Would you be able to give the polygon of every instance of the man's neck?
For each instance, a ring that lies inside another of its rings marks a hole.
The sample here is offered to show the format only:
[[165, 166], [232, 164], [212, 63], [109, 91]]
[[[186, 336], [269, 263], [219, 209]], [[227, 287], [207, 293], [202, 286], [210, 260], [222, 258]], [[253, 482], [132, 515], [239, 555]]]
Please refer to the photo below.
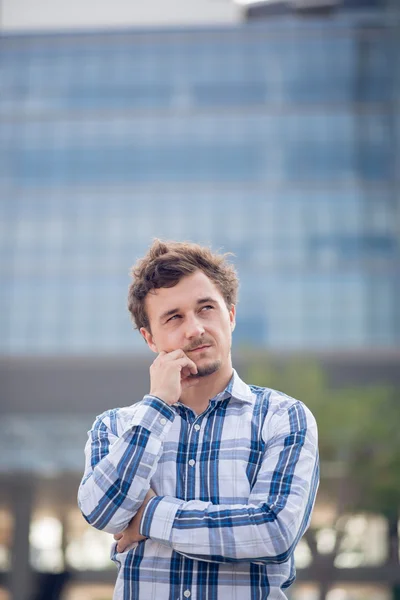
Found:
[[205, 411], [208, 406], [210, 400], [225, 389], [229, 382], [233, 373], [232, 366], [231, 364], [222, 372], [219, 370], [212, 374], [201, 378], [198, 384], [192, 387], [186, 389], [180, 400], [181, 402], [193, 410], [196, 414], [200, 414]]

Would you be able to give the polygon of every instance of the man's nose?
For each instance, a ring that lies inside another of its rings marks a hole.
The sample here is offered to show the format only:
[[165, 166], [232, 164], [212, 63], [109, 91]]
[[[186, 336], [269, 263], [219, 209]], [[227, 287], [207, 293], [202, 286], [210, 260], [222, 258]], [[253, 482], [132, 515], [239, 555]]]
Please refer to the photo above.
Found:
[[195, 316], [190, 316], [192, 317], [187, 317], [186, 322], [186, 331], [185, 333], [187, 338], [197, 337], [201, 336], [204, 332], [204, 327], [199, 318]]

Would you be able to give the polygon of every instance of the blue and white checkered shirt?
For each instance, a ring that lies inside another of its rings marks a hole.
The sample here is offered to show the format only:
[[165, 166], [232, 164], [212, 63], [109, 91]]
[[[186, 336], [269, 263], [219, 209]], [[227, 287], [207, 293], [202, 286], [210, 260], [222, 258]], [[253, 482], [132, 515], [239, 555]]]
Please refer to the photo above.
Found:
[[110, 410], [98, 417], [91, 430], [86, 448], [86, 470], [79, 490], [78, 501], [85, 519], [96, 528], [115, 534], [124, 530], [142, 503], [150, 486], [157, 495], [148, 502], [139, 529], [148, 539], [132, 545], [124, 553], [118, 553], [114, 542], [111, 556], [119, 568], [113, 600], [282, 600], [286, 598], [284, 591], [295, 579], [293, 550], [309, 524], [319, 480], [319, 471], [316, 423], [311, 413], [301, 402], [274, 390], [246, 385], [235, 372], [226, 389], [211, 400], [207, 409], [199, 416], [180, 402], [171, 407], [154, 396], [146, 395], [143, 400], [129, 407]]

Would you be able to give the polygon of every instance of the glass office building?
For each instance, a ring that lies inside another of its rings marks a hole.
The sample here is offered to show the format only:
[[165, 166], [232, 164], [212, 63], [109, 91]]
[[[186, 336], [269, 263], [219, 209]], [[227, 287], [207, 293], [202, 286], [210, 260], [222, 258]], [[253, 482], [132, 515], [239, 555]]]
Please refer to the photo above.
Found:
[[2, 278], [0, 350], [1, 354], [112, 353], [144, 348], [140, 336], [132, 330], [125, 304], [130, 267], [145, 251], [153, 237], [194, 240], [233, 253], [241, 281], [236, 344], [255, 345], [276, 350], [394, 348], [400, 340], [400, 252], [399, 248], [400, 164], [400, 53], [399, 18], [374, 8], [353, 11], [350, 7], [325, 16], [301, 17], [291, 14], [226, 27], [84, 33], [2, 35], [0, 39], [0, 253]]
[[[331, 380], [350, 387], [360, 382], [397, 381], [400, 328], [400, 148], [400, 54], [399, 13], [381, 10], [373, 0], [348, 0], [329, 14], [296, 14], [287, 9], [236, 25], [171, 29], [132, 29], [123, 31], [3, 34], [0, 38], [0, 375], [2, 383], [0, 430], [0, 600], [29, 597], [38, 573], [72, 577], [64, 600], [111, 598], [115, 572], [109, 558], [110, 535], [86, 526], [76, 506], [76, 490], [83, 468], [83, 447], [94, 416], [104, 409], [137, 401], [148, 391], [148, 356], [130, 355], [146, 346], [130, 324], [126, 301], [130, 265], [145, 252], [153, 237], [189, 239], [234, 253], [241, 281], [235, 349], [253, 345], [272, 350], [311, 350], [326, 360]], [[318, 599], [320, 563], [310, 563], [305, 547], [298, 558], [299, 578], [292, 600]], [[371, 580], [351, 592], [351, 598], [389, 600], [390, 590]], [[371, 566], [371, 540], [377, 564], [382, 544], [376, 529], [366, 535], [356, 563]], [[245, 371], [246, 353], [234, 365]], [[343, 547], [354, 561], [354, 544]], [[353, 10], [361, 1], [371, 6]]]

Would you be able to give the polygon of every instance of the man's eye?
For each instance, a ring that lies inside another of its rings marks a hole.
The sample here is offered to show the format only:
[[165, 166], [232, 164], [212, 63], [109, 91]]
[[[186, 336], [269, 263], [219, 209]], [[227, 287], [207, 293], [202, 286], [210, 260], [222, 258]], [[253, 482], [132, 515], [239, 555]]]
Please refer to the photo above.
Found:
[[207, 309], [213, 309], [214, 307], [210, 305], [207, 305], [203, 307], [202, 310]]
[[168, 319], [167, 322], [167, 323], [180, 317], [180, 315], [174, 315]]

